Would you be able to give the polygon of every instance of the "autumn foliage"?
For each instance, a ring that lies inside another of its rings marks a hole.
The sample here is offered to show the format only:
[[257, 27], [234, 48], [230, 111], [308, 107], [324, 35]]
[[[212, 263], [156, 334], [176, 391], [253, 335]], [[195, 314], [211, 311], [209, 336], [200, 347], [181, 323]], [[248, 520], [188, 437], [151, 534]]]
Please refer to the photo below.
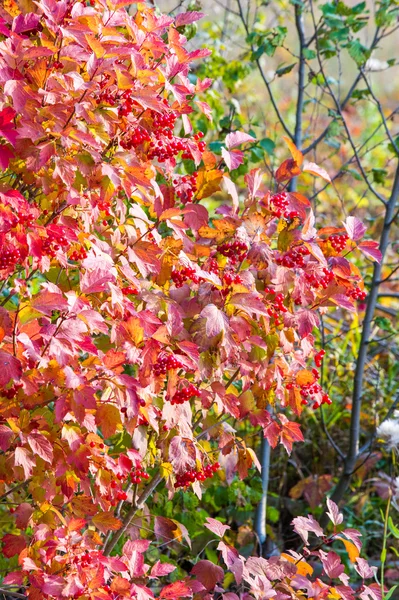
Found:
[[[212, 82], [198, 80], [190, 70], [193, 62], [209, 55], [206, 49], [187, 50], [184, 27], [202, 17], [197, 11], [168, 17], [143, 4], [131, 6], [131, 0], [93, 0], [89, 2], [43, 0], [22, 9], [12, 2], [0, 10], [0, 242], [1, 305], [0, 312], [0, 483], [3, 553], [10, 563], [1, 588], [22, 592], [32, 599], [212, 598], [237, 599], [310, 597], [325, 598], [378, 598], [375, 583], [352, 590], [339, 555], [322, 544], [343, 543], [360, 577], [366, 580], [374, 573], [359, 556], [360, 542], [355, 530], [341, 530], [342, 516], [332, 502], [329, 506], [334, 531], [326, 534], [312, 517], [297, 517], [293, 525], [305, 544], [303, 553], [291, 552], [268, 560], [254, 556], [245, 560], [229, 542], [229, 526], [210, 518], [205, 525], [219, 540], [220, 565], [200, 559], [184, 577], [172, 578], [176, 567], [165, 558], [153, 564], [145, 555], [154, 540], [191, 542], [183, 526], [170, 518], [152, 516], [148, 506], [155, 492], [172, 498], [182, 488], [199, 496], [208, 479], [220, 476], [222, 485], [260, 465], [252, 447], [236, 433], [236, 424], [246, 420], [262, 430], [273, 448], [281, 442], [289, 453], [304, 438], [295, 416], [333, 401], [318, 382], [323, 353], [314, 340], [320, 316], [331, 307], [352, 310], [365, 295], [361, 275], [349, 258], [357, 250], [378, 261], [377, 243], [362, 239], [366, 228], [352, 216], [342, 226], [317, 230], [310, 202], [302, 194], [285, 191], [289, 180], [305, 171], [328, 178], [323, 168], [304, 162], [301, 153], [289, 142], [290, 155], [275, 172], [275, 189], [267, 190], [259, 169], [245, 176], [245, 191], [237, 188], [228, 175], [241, 164], [246, 146], [256, 140], [237, 130], [226, 135], [221, 158], [208, 151], [202, 132], [194, 130], [189, 116], [200, 110], [210, 119], [210, 110], [200, 95]], [[221, 201], [215, 214], [208, 214], [207, 200], [211, 195]], [[313, 560], [321, 561], [326, 578], [313, 574]], [[228, 591], [223, 584], [226, 570], [235, 575]], [[312, 545], [308, 540], [309, 531], [319, 539]]]

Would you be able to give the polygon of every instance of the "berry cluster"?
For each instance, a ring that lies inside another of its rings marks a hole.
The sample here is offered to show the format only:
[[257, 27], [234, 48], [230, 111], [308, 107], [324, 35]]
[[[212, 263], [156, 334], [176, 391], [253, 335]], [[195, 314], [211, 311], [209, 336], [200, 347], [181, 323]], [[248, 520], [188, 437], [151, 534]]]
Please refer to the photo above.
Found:
[[137, 289], [131, 286], [127, 286], [123, 288], [122, 287], [122, 291], [123, 295], [138, 295], [138, 293], [139, 293]]
[[232, 284], [236, 284], [236, 285], [244, 283], [243, 282], [241, 276], [231, 271], [225, 271], [223, 275], [223, 281], [227, 286], [231, 286]]
[[58, 230], [54, 231], [47, 228], [47, 236], [42, 242], [42, 249], [43, 253], [53, 258], [56, 256], [58, 250], [66, 248], [69, 244], [68, 240]]
[[109, 88], [102, 91], [96, 101], [97, 104], [107, 104], [111, 106], [115, 105], [117, 100], [114, 92]]
[[305, 268], [305, 256], [309, 256], [310, 252], [306, 246], [302, 245], [301, 246], [295, 247], [286, 252], [284, 255], [276, 259], [276, 263], [285, 267], [290, 268]]
[[314, 357], [314, 360], [317, 367], [321, 367], [323, 358], [325, 355], [325, 350], [321, 349]]
[[178, 358], [172, 354], [168, 354], [170, 355], [165, 355], [158, 358], [156, 363], [153, 366], [153, 371], [155, 376], [158, 376], [162, 374], [166, 374], [167, 370], [182, 368], [184, 365], [180, 362]]
[[306, 281], [310, 284], [311, 287], [316, 288], [321, 288], [326, 289], [329, 285], [335, 279], [334, 273], [327, 268], [323, 268], [323, 276], [317, 275], [313, 273], [306, 273], [305, 276]]
[[87, 258], [87, 254], [86, 250], [83, 246], [79, 246], [79, 247], [72, 251], [69, 257], [71, 261], [76, 261], [83, 260]]
[[200, 282], [201, 278], [198, 277], [194, 268], [186, 267], [179, 270], [173, 269], [171, 276], [172, 280], [175, 284], [177, 288], [182, 287], [185, 282], [189, 279], [196, 284]]
[[47, 65], [46, 65], [48, 70], [56, 70], [58, 71], [63, 69], [64, 68], [64, 64], [62, 62], [55, 60], [57, 61], [50, 62], [52, 61], [47, 61]]
[[312, 373], [314, 377], [314, 381], [310, 383], [306, 384], [298, 385], [292, 382], [287, 383], [286, 387], [288, 391], [294, 388], [300, 389], [300, 394], [302, 397], [302, 405], [308, 405], [309, 401], [313, 401], [312, 409], [318, 409], [322, 404], [331, 404], [332, 402], [327, 393], [324, 392], [322, 388], [317, 382], [320, 376], [317, 369], [312, 369]]
[[139, 484], [141, 483], [143, 479], [148, 480], [150, 476], [142, 467], [143, 466], [138, 466], [134, 468], [133, 468], [130, 474], [131, 480], [133, 484]]
[[216, 259], [214, 258], [210, 258], [204, 266], [204, 270], [209, 271], [207, 272], [213, 273], [217, 275], [219, 275], [219, 266]]
[[15, 246], [9, 245], [4, 245], [0, 251], [0, 270], [8, 269], [13, 268], [21, 261], [21, 253], [20, 249], [16, 248]]
[[242, 261], [245, 257], [248, 251], [248, 248], [245, 242], [241, 242], [237, 240], [232, 241], [224, 243], [217, 247], [217, 251], [224, 256], [229, 257], [231, 264], [236, 264]]
[[17, 227], [17, 225], [21, 225], [25, 228], [31, 227], [35, 221], [35, 217], [31, 214], [25, 213], [27, 214], [24, 214], [12, 215], [12, 228]]
[[208, 478], [213, 477], [214, 473], [220, 468], [220, 464], [217, 462], [211, 465], [206, 465], [203, 469], [199, 471], [195, 470], [188, 470], [183, 473], [176, 476], [176, 481], [174, 485], [175, 489], [181, 487], [185, 488], [196, 481], [204, 481]]
[[[289, 204], [287, 194], [283, 192], [275, 194], [270, 197], [270, 205], [273, 215], [279, 218], [284, 214]], [[287, 214], [287, 218], [289, 218], [288, 216]]]
[[367, 293], [365, 290], [361, 290], [361, 289], [357, 287], [352, 290], [348, 290], [345, 295], [355, 300], [358, 300], [363, 301], [367, 297]]
[[[168, 135], [168, 141], [164, 140], [159, 140], [156, 142], [150, 141], [150, 150], [147, 156], [149, 160], [158, 159], [158, 162], [162, 163], [169, 159], [173, 158], [179, 154], [179, 152], [186, 150], [186, 145], [185, 141], [179, 138], [175, 138], [171, 133], [170, 139]], [[192, 158], [191, 153], [185, 158]], [[184, 153], [182, 156], [184, 158]]]
[[136, 148], [145, 142], [150, 142], [151, 138], [150, 134], [142, 127], [136, 127], [126, 133], [124, 137], [122, 138], [120, 143], [121, 147], [127, 150], [132, 148]]
[[128, 114], [132, 112], [133, 108], [136, 103], [133, 97], [133, 89], [128, 89], [122, 93], [120, 101], [120, 105], [118, 111], [119, 117], [127, 116]]
[[171, 405], [182, 404], [189, 400], [193, 397], [199, 397], [200, 393], [199, 389], [194, 385], [190, 383], [190, 384], [185, 387], [178, 390], [170, 401]]
[[333, 248], [337, 253], [341, 252], [345, 249], [347, 241], [349, 240], [349, 236], [348, 235], [343, 233], [344, 234], [335, 234], [329, 237], [328, 240]]
[[[154, 111], [150, 111], [150, 116], [153, 122], [153, 128], [155, 132], [154, 134], [157, 139], [161, 134], [172, 135], [172, 131], [174, 128], [176, 120], [176, 114], [172, 112], [166, 112], [162, 113]], [[168, 103], [167, 100], [164, 100], [164, 103], [167, 107]]]
[[177, 189], [176, 194], [182, 203], [185, 204], [191, 201], [194, 195], [197, 190], [196, 182], [198, 173], [194, 172], [191, 176], [183, 176], [180, 180], [173, 180], [173, 186], [179, 186], [179, 189]]
[[281, 325], [280, 317], [280, 313], [286, 313], [287, 309], [284, 304], [284, 295], [280, 293], [276, 295], [276, 292], [272, 289], [267, 287], [264, 289], [265, 293], [270, 295], [274, 298], [269, 302], [272, 302], [272, 306], [270, 306], [267, 310], [268, 315], [273, 319], [276, 326]]

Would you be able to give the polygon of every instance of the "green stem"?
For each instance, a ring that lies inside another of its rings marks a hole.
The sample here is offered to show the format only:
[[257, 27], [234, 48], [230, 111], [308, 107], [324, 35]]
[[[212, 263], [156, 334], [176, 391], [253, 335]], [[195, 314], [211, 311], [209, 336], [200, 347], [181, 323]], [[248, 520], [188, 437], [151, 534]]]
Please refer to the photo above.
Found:
[[388, 499], [385, 514], [384, 522], [383, 543], [381, 554], [381, 588], [382, 598], [386, 597], [385, 596], [384, 583], [384, 574], [387, 551], [386, 551], [388, 532], [388, 524], [391, 501], [392, 494], [390, 492]]

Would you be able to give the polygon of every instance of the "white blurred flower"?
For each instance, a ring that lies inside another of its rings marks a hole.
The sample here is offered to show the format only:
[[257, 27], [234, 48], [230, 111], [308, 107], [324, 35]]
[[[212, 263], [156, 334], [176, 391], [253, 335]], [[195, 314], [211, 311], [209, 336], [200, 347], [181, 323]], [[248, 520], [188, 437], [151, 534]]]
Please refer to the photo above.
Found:
[[382, 71], [387, 69], [388, 67], [389, 69], [389, 64], [387, 61], [383, 61], [376, 58], [369, 58], [366, 63], [364, 69], [365, 71], [376, 72]]
[[376, 431], [377, 437], [386, 440], [389, 449], [398, 449], [399, 445], [399, 420], [393, 419], [387, 419], [378, 426]]

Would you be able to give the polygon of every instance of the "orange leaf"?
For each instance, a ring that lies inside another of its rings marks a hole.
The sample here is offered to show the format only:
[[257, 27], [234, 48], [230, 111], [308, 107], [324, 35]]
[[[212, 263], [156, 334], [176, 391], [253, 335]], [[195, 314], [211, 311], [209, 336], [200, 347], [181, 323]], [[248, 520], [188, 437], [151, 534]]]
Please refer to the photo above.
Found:
[[102, 45], [99, 40], [97, 40], [94, 36], [88, 35], [85, 36], [85, 37], [88, 44], [93, 51], [96, 57], [97, 58], [101, 58], [105, 55], [106, 51], [104, 47]]
[[275, 174], [275, 179], [279, 182], [292, 179], [294, 177], [300, 175], [301, 171], [298, 165], [294, 159], [286, 159], [280, 166], [277, 170]]
[[301, 386], [306, 385], [308, 385], [314, 383], [315, 379], [315, 377], [311, 371], [305, 369], [300, 371], [296, 374], [296, 383]]
[[291, 139], [290, 139], [286, 136], [282, 136], [288, 147], [291, 153], [292, 157], [299, 167], [300, 166], [301, 166], [303, 162], [303, 155], [301, 151], [297, 148]]
[[344, 544], [350, 560], [353, 563], [355, 563], [357, 558], [359, 557], [360, 553], [358, 549], [353, 542], [352, 542], [341, 537], [339, 537], [335, 538], [341, 540]]
[[111, 404], [101, 404], [97, 410], [96, 415], [96, 424], [101, 430], [103, 434], [105, 439], [112, 436], [115, 432], [117, 428], [121, 423], [120, 413], [117, 407]]
[[123, 523], [110, 512], [100, 512], [92, 517], [92, 522], [98, 530], [99, 529], [104, 535], [110, 530], [115, 531], [121, 528]]
[[220, 186], [223, 176], [223, 172], [217, 169], [214, 169], [206, 171], [199, 171], [197, 178], [197, 188], [198, 190], [196, 196], [198, 200], [208, 197], [214, 193], [220, 190]]

